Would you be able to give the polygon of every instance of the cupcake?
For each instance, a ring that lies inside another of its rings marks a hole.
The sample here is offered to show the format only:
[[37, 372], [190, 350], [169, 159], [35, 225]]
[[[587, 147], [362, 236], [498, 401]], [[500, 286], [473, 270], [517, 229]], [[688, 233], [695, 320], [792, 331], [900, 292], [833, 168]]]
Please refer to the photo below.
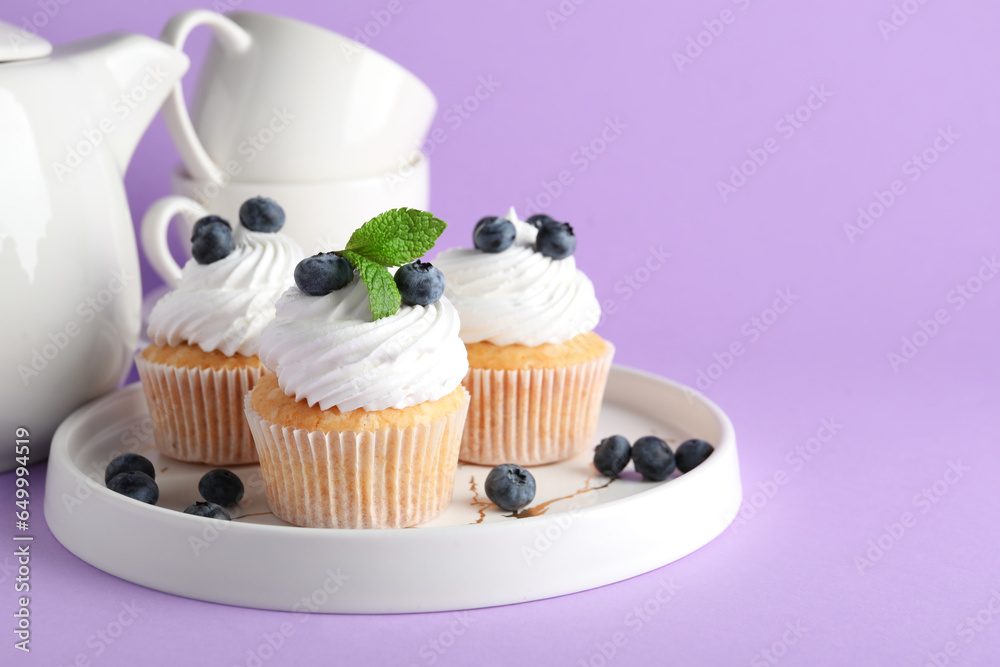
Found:
[[601, 315], [592, 282], [576, 267], [573, 256], [576, 240], [571, 227], [542, 214], [521, 222], [512, 207], [505, 218], [485, 218], [475, 225], [473, 249], [450, 249], [439, 254], [434, 262], [447, 278], [446, 296], [453, 302], [461, 317], [461, 337], [468, 349], [470, 372], [463, 382], [472, 396], [460, 454], [461, 461], [485, 465], [512, 463], [535, 465], [565, 460], [593, 446], [598, 415], [615, 347], [592, 331]]
[[178, 286], [156, 303], [149, 317], [148, 334], [153, 342], [135, 357], [152, 422], [155, 445], [161, 453], [180, 460], [218, 465], [235, 465], [258, 461], [256, 451], [243, 411], [243, 398], [265, 370], [257, 355], [260, 333], [273, 317], [275, 301], [293, 281], [293, 270], [304, 254], [294, 240], [278, 231], [284, 223], [284, 213], [272, 200], [257, 198], [246, 201], [240, 211], [241, 224], [233, 231], [229, 223], [215, 215], [197, 221], [192, 236], [192, 259], [185, 264]]
[[[260, 357], [268, 371], [246, 397], [246, 413], [257, 447], [269, 505], [275, 516], [298, 526], [340, 528], [401, 528], [420, 524], [438, 515], [450, 502], [469, 397], [461, 382], [468, 370], [466, 350], [459, 336], [459, 314], [444, 295], [444, 278], [434, 267], [419, 262], [402, 266], [394, 278], [375, 261], [351, 250], [314, 256], [303, 261], [295, 271], [296, 286], [288, 289], [278, 302], [276, 317], [261, 334]], [[366, 253], [382, 262], [390, 261], [369, 244]]]

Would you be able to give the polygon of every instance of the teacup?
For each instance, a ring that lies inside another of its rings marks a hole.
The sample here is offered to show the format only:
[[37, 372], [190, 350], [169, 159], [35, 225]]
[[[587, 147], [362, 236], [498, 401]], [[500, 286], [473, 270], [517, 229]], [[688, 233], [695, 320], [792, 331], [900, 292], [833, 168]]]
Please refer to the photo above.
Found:
[[194, 222], [209, 213], [221, 216], [233, 225], [239, 224], [239, 208], [246, 200], [258, 196], [269, 197], [278, 203], [286, 212], [286, 223], [282, 231], [296, 240], [308, 256], [317, 252], [343, 249], [355, 228], [387, 209], [406, 207], [427, 210], [429, 194], [429, 161], [421, 158], [403, 169], [370, 177], [313, 183], [252, 183], [228, 180], [224, 187], [212, 181], [192, 178], [180, 167], [171, 173], [172, 196], [160, 199], [148, 209], [141, 224], [141, 240], [144, 251], [152, 266], [169, 286], [176, 287], [182, 269], [169, 250], [167, 232], [172, 220], [179, 216], [178, 232], [186, 250], [190, 247], [190, 238]]
[[[192, 10], [173, 16], [164, 28], [161, 39], [180, 50], [191, 31], [202, 24], [211, 28], [215, 38], [202, 66], [190, 117], [178, 82], [163, 108], [164, 117], [187, 171], [198, 181], [218, 180], [230, 162], [243, 164], [242, 181], [268, 183], [324, 182], [377, 174], [393, 168], [423, 142], [436, 110], [435, 96], [420, 79], [388, 58], [348, 38], [307, 23], [272, 15], [241, 11], [223, 15], [206, 10]], [[247, 159], [266, 147], [267, 159]]]

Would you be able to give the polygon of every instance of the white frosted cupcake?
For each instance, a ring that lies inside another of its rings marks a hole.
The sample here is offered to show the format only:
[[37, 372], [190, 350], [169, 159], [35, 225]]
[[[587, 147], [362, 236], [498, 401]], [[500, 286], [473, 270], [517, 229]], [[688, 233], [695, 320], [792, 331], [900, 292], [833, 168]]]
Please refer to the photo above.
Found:
[[[159, 452], [181, 460], [226, 466], [257, 461], [256, 451], [243, 412], [243, 398], [264, 371], [257, 354], [260, 334], [274, 316], [276, 300], [293, 281], [293, 270], [304, 254], [294, 240], [280, 232], [252, 231], [242, 224], [228, 233], [225, 221], [213, 216], [200, 222], [193, 237], [193, 252], [196, 257], [184, 265], [179, 285], [156, 303], [149, 318], [148, 334], [153, 343], [135, 357], [153, 424], [154, 440]], [[214, 237], [199, 240], [199, 234]]]
[[[468, 370], [467, 352], [459, 336], [459, 315], [443, 293], [443, 277], [424, 305], [409, 305], [407, 290], [376, 318], [369, 288], [347, 260], [329, 253], [304, 260], [313, 267], [296, 272], [296, 284], [279, 299], [276, 316], [261, 335], [260, 357], [268, 370], [246, 399], [246, 413], [258, 449], [269, 506], [277, 517], [300, 526], [346, 528], [401, 528], [416, 525], [437, 516], [450, 502], [469, 397], [461, 382]], [[340, 263], [331, 273], [344, 277], [313, 291], [305, 274], [326, 276], [323, 265]], [[392, 292], [393, 279], [384, 267], [367, 263], [365, 279], [381, 274], [381, 295]], [[415, 268], [401, 267], [399, 275]], [[421, 273], [429, 266], [417, 264]]]
[[[615, 347], [591, 331], [600, 318], [600, 308], [591, 281], [577, 268], [572, 253], [576, 238], [564, 256], [557, 258], [539, 252], [538, 241], [542, 221], [537, 218], [539, 227], [520, 221], [512, 207], [505, 218], [514, 227], [502, 250], [450, 249], [439, 254], [433, 263], [447, 276], [447, 295], [461, 315], [461, 336], [469, 353], [470, 372], [463, 382], [472, 396], [460, 456], [463, 461], [491, 466], [509, 462], [524, 465], [545, 464], [569, 458], [593, 446], [599, 411]], [[572, 230], [566, 227], [558, 233], [572, 235]]]

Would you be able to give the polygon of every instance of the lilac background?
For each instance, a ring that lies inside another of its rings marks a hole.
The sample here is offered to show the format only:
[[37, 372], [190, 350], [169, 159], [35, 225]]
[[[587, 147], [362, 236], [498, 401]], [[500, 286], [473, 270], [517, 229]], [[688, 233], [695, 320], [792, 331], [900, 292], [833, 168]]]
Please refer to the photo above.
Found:
[[[152, 664], [169, 652], [185, 652], [184, 664], [245, 665], [249, 650], [290, 620], [296, 631], [266, 664], [451, 664], [602, 664], [599, 646], [621, 631], [626, 640], [608, 664], [791, 665], [988, 664], [1000, 651], [1000, 581], [997, 547], [998, 331], [1000, 280], [989, 281], [960, 309], [951, 293], [1000, 250], [996, 178], [1000, 175], [996, 29], [1000, 13], [996, 3], [870, 0], [829, 3], [782, 1], [468, 3], [402, 1], [401, 10], [370, 44], [415, 71], [437, 92], [445, 140], [433, 150], [433, 211], [452, 224], [441, 245], [465, 244], [473, 220], [534, 199], [565, 169], [573, 179], [546, 210], [575, 224], [580, 241], [577, 257], [611, 314], [598, 331], [618, 345], [617, 361], [694, 385], [702, 372], [716, 371], [705, 392], [729, 412], [737, 428], [746, 498], [741, 522], [697, 553], [656, 572], [603, 588], [557, 599], [467, 613], [468, 630], [441, 656], [428, 647], [452, 626], [456, 614], [306, 617], [219, 606], [164, 595], [117, 579], [79, 561], [54, 541], [34, 515], [38, 538], [33, 566], [33, 652], [5, 664], [70, 664], [79, 653], [96, 665]], [[157, 35], [170, 14], [193, 5], [179, 1], [71, 0], [41, 31], [55, 43], [117, 28]], [[168, 190], [167, 173], [177, 158], [159, 118], [136, 152], [126, 181], [134, 219]], [[281, 3], [243, 2], [241, 8], [280, 12], [353, 36], [388, 0], [337, 3], [291, 0]], [[715, 184], [770, 138], [778, 150], [724, 202]], [[906, 189], [874, 224], [851, 244], [843, 228], [897, 179]], [[725, 9], [733, 21], [681, 71], [672, 57]], [[912, 359], [894, 369], [887, 358], [941, 309], [948, 318]], [[134, 600], [144, 611], [100, 656], [91, 637]], [[959, 136], [915, 182], [903, 165], [933, 143], [940, 127]], [[807, 101], [814, 86], [832, 94], [792, 135], [775, 124]], [[475, 92], [479, 77], [493, 78], [500, 86], [459, 124], [447, 110]], [[578, 149], [600, 136], [607, 119], [619, 119], [625, 128], [583, 171]], [[754, 340], [754, 317], [767, 317], [777, 290], [789, 290], [798, 300]], [[819, 432], [823, 418], [843, 426], [809, 461], [794, 454]], [[638, 290], [626, 290], [625, 275], [640, 278], [651, 247], [672, 255]], [[5, 0], [0, 18], [17, 23], [39, 10], [35, 0]], [[0, 573], [5, 613], [13, 610], [11, 556]], [[878, 25], [904, 6], [914, 14], [887, 35]], [[667, 604], [649, 603], [664, 578], [680, 588]], [[744, 349], [727, 370], [708, 367], [736, 342]], [[633, 608], [657, 608], [637, 630]], [[12, 475], [0, 477], [4, 499], [12, 499]], [[954, 461], [967, 468], [959, 478], [948, 472]], [[574, 12], [550, 26], [560, 6]], [[158, 283], [144, 264], [146, 291]], [[190, 51], [197, 56], [206, 40], [199, 34]]]

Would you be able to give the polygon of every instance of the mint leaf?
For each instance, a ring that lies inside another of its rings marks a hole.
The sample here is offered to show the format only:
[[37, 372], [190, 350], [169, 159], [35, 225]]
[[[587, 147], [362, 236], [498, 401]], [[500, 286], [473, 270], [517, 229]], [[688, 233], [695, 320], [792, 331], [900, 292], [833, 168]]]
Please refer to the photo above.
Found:
[[385, 266], [351, 250], [346, 250], [339, 253], [350, 261], [358, 271], [369, 292], [369, 303], [374, 321], [394, 314], [398, 311], [401, 301], [401, 297], [393, 277]]
[[358, 271], [370, 294], [369, 303], [375, 321], [394, 314], [400, 309], [401, 297], [393, 278], [386, 267], [402, 265], [422, 257], [431, 249], [447, 225], [428, 212], [407, 208], [400, 208], [387, 211], [370, 220], [353, 233], [344, 250], [338, 253], [350, 261]]
[[354, 231], [345, 249], [385, 266], [399, 266], [422, 257], [433, 247], [435, 242], [447, 226], [445, 222], [434, 217], [432, 213], [409, 208], [400, 208], [383, 212]]

